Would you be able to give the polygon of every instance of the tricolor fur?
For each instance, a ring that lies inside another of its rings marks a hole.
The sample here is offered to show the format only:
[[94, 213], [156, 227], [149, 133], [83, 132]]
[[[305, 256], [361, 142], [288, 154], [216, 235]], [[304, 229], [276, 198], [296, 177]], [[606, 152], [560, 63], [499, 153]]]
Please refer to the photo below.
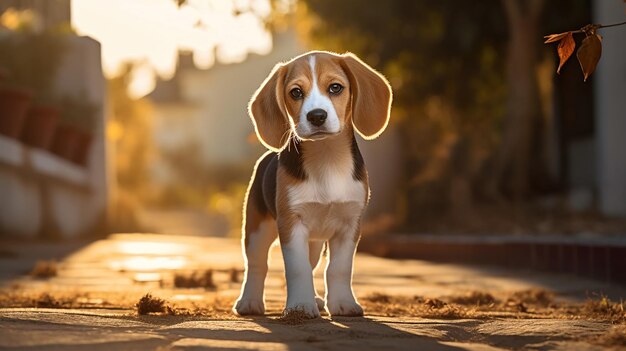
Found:
[[[353, 258], [360, 235], [359, 229], [361, 217], [369, 199], [368, 176], [355, 137], [355, 131], [366, 139], [373, 139], [383, 132], [388, 122], [392, 96], [390, 86], [384, 77], [351, 54], [340, 55], [320, 51], [308, 53], [276, 66], [251, 99], [249, 111], [259, 138], [263, 144], [271, 150], [259, 159], [251, 180], [245, 202], [243, 232], [243, 248], [246, 261], [246, 276], [240, 296], [233, 309], [239, 315], [264, 314], [264, 283], [267, 272], [268, 251], [275, 238], [279, 238], [285, 263], [287, 290], [286, 310], [301, 310], [311, 317], [319, 316], [319, 310], [325, 307], [331, 315], [363, 315], [363, 310], [356, 300], [351, 287]], [[324, 243], [328, 244], [329, 262], [325, 272], [326, 298], [318, 297], [313, 286], [312, 273], [318, 263]]]

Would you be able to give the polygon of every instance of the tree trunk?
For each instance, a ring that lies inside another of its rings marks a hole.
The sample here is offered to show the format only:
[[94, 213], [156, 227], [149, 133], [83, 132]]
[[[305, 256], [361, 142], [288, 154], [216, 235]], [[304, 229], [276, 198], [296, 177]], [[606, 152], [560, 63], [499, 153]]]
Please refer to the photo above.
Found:
[[538, 32], [540, 15], [544, 0], [502, 0], [508, 20], [510, 36], [506, 69], [508, 88], [507, 114], [502, 137], [502, 144], [496, 159], [492, 187], [499, 189], [504, 189], [512, 194], [513, 199], [518, 202], [526, 198], [530, 192], [530, 179], [531, 153], [535, 122], [540, 119], [541, 113], [536, 69], [538, 61], [537, 48], [537, 42], [541, 37]]

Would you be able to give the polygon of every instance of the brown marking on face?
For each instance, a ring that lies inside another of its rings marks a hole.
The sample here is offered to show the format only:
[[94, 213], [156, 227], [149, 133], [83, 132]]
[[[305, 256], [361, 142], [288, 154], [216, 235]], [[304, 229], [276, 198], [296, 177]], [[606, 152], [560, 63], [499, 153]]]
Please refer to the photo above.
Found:
[[284, 89], [283, 87], [285, 68], [282, 64], [277, 64], [269, 75], [254, 94], [248, 106], [248, 111], [254, 125], [257, 136], [262, 144], [272, 151], [278, 151], [285, 145], [288, 140], [290, 126], [288, 120], [282, 93]]
[[[346, 73], [340, 64], [344, 58], [325, 53], [316, 54], [315, 69], [317, 77], [317, 84], [321, 92], [330, 99], [334, 107], [340, 122], [342, 131], [345, 125], [350, 125], [351, 113], [351, 89], [350, 82]], [[340, 94], [336, 95], [329, 93], [329, 87], [335, 83], [340, 84], [344, 88]]]
[[286, 107], [289, 115], [294, 125], [298, 123], [298, 117], [305, 98], [295, 99], [290, 94], [293, 89], [301, 89], [305, 95], [310, 92], [313, 86], [313, 78], [312, 73], [308, 64], [308, 59], [304, 56], [293, 61], [286, 66], [286, 74], [283, 94]]
[[[314, 88], [313, 83], [317, 82], [317, 87], [321, 93], [329, 98], [333, 105], [339, 119], [341, 130], [346, 125], [350, 124], [351, 111], [350, 106], [351, 99], [350, 92], [350, 83], [347, 75], [344, 71], [341, 65], [342, 57], [337, 55], [323, 52], [316, 52], [296, 58], [285, 66], [286, 72], [284, 87], [284, 99], [287, 111], [293, 125], [296, 126], [300, 121], [300, 116], [304, 100], [311, 93]], [[330, 93], [329, 90], [330, 85], [335, 83], [340, 84], [343, 88], [342, 93], [335, 95]], [[291, 95], [291, 91], [296, 88], [300, 89], [304, 93], [304, 97], [300, 99], [296, 99]], [[315, 56], [315, 77], [313, 77], [310, 61], [311, 56]]]
[[386, 128], [389, 121], [392, 101], [392, 92], [391, 87], [385, 77], [370, 67], [353, 54], [347, 53], [342, 58], [341, 64], [350, 81], [351, 85], [353, 100], [351, 105], [353, 118], [353, 123], [357, 131], [364, 139], [369, 140], [377, 138]]

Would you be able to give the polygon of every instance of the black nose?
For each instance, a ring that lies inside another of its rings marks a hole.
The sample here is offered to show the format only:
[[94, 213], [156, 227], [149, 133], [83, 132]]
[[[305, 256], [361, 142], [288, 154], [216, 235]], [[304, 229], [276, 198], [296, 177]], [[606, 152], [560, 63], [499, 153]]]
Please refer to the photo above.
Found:
[[314, 109], [307, 113], [307, 120], [312, 124], [317, 127], [323, 125], [327, 117], [327, 113], [325, 110], [321, 109]]

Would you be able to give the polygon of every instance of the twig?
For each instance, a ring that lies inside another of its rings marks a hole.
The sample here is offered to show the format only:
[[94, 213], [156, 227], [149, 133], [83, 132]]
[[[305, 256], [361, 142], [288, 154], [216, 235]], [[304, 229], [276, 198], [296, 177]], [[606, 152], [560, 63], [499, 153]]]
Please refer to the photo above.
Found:
[[590, 24], [585, 26], [578, 30], [570, 31], [573, 33], [587, 33], [591, 31], [594, 31], [598, 29], [612, 27], [624, 25], [626, 25], [626, 21], [624, 22], [611, 24], [607, 25], [595, 24]]
[[626, 24], [626, 21], [623, 22], [619, 23], [618, 23], [607, 25], [599, 25], [598, 29], [599, 28], [604, 28], [617, 26], [624, 25]]

